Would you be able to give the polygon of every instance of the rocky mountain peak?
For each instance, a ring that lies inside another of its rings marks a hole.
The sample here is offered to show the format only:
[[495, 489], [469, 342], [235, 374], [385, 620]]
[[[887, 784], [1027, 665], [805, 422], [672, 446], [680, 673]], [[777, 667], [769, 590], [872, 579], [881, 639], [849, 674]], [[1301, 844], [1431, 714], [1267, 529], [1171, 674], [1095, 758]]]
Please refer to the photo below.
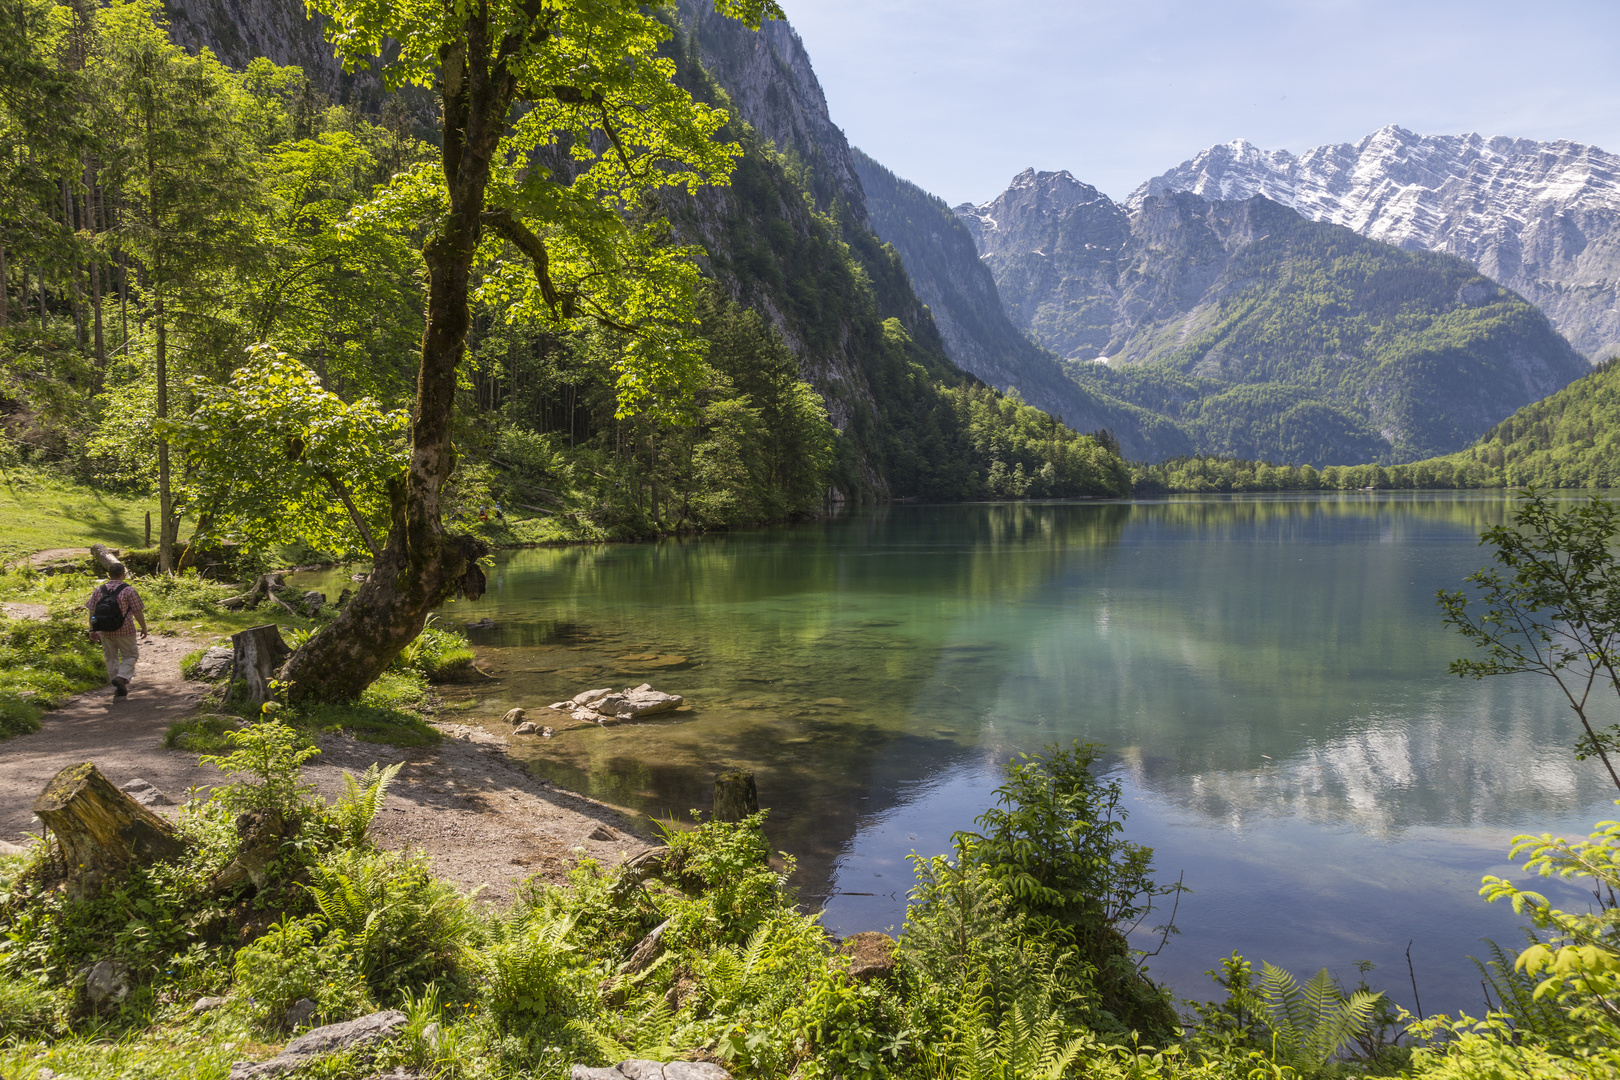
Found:
[[1538, 305], [1576, 348], [1595, 361], [1620, 352], [1620, 156], [1570, 140], [1544, 141], [1481, 134], [1421, 135], [1392, 123], [1354, 142], [1318, 146], [1296, 156], [1284, 150], [1265, 151], [1243, 140], [1213, 146], [1138, 187], [1125, 201], [1134, 210], [1150, 197], [1173, 191], [1189, 192], [1209, 200], [1240, 200], [1260, 193], [1313, 220], [1333, 223], [1409, 250], [1431, 250], [1456, 255]]

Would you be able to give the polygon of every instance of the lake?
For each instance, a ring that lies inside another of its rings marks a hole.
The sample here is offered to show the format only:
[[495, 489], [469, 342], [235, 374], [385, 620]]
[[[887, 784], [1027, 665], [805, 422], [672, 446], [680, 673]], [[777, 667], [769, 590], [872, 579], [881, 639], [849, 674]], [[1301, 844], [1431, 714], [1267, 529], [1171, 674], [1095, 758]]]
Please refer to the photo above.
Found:
[[[497, 556], [485, 598], [445, 608], [447, 625], [489, 616], [495, 629], [469, 633], [496, 681], [474, 687], [467, 715], [498, 730], [500, 714], [517, 705], [533, 712], [584, 689], [642, 683], [685, 695], [692, 711], [636, 724], [561, 732], [552, 740], [514, 739], [513, 752], [557, 784], [663, 818], [708, 805], [714, 774], [736, 766], [754, 770], [774, 845], [798, 857], [800, 890], [836, 932], [899, 927], [911, 878], [909, 853], [936, 854], [989, 803], [1008, 755], [1077, 739], [1107, 744], [1106, 771], [1126, 788], [1129, 837], [1155, 847], [1158, 878], [1186, 882], [1174, 936], [1148, 967], [1182, 996], [1209, 996], [1204, 972], [1232, 949], [1306, 975], [1325, 965], [1353, 984], [1358, 959], [1375, 963], [1371, 982], [1412, 1008], [1407, 946], [1425, 1011], [1485, 1008], [1475, 968], [1486, 935], [1516, 949], [1520, 919], [1476, 896], [1481, 874], [1512, 875], [1506, 847], [1518, 832], [1586, 833], [1615, 798], [1596, 763], [1573, 760], [1577, 723], [1550, 680], [1527, 675], [1464, 682], [1445, 670], [1468, 646], [1440, 623], [1433, 596], [1486, 562], [1478, 531], [1505, 518], [1510, 499], [1498, 492], [1221, 496], [1142, 501], [885, 507], [815, 524], [705, 538], [508, 552]], [[1620, 719], [1606, 699], [1602, 722]]]

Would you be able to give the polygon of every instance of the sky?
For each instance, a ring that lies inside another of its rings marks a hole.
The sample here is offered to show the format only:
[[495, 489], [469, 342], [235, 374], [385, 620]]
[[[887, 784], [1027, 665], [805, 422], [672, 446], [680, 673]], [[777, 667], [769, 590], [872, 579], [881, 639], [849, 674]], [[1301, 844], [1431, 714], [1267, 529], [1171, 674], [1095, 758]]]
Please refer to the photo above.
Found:
[[1297, 152], [1326, 143], [1352, 142], [1390, 123], [1427, 135], [1468, 132], [1583, 142], [1620, 153], [1620, 0], [1230, 0], [1118, 0], [1106, 3], [1089, 0], [781, 0], [827, 93], [831, 115], [856, 147], [951, 204], [988, 201], [1024, 168], [1067, 170], [1116, 199], [1210, 145], [1242, 137], [1262, 147]]

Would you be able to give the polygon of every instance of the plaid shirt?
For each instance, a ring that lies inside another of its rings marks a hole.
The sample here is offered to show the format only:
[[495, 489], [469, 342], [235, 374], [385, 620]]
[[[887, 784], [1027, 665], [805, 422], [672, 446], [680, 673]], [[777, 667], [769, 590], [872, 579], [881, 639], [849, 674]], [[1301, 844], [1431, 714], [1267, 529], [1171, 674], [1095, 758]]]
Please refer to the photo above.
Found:
[[[133, 586], [126, 585], [117, 595], [120, 609], [124, 615], [124, 624], [116, 631], [102, 631], [101, 633], [117, 636], [135, 636], [137, 632], [136, 617], [144, 618], [144, 603]], [[93, 614], [104, 592], [108, 591], [117, 582], [109, 581], [97, 587], [90, 595], [85, 604], [85, 609]]]

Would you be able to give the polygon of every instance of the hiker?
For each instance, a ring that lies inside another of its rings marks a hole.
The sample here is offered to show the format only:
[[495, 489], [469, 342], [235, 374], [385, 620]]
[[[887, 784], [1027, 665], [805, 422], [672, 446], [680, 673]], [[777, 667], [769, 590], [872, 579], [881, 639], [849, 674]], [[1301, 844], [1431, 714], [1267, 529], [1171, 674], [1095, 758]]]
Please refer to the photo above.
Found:
[[135, 628], [138, 623], [141, 640], [148, 640], [148, 634], [144, 616], [144, 605], [137, 591], [125, 581], [126, 570], [123, 565], [114, 563], [108, 570], [108, 580], [91, 592], [85, 606], [90, 613], [90, 638], [102, 645], [109, 681], [114, 686], [114, 697], [127, 697], [128, 689], [139, 654]]

